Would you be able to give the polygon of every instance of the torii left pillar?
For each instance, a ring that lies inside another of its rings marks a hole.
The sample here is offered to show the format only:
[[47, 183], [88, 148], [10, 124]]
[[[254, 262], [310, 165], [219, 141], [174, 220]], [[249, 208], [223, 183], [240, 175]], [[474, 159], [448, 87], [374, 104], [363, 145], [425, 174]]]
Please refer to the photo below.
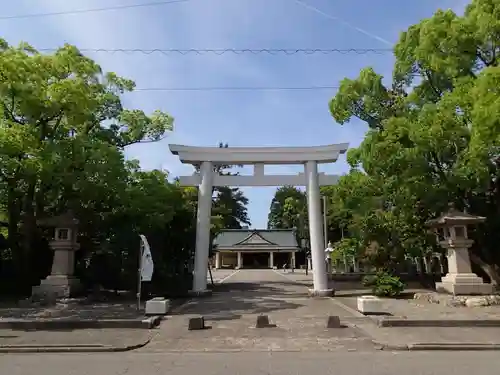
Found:
[[199, 186], [198, 195], [197, 220], [196, 227], [196, 250], [194, 262], [193, 287], [192, 293], [196, 295], [204, 295], [210, 292], [207, 288], [208, 261], [210, 244], [210, 229], [212, 200], [213, 178], [213, 162], [205, 161], [201, 163], [200, 171], [201, 181]]

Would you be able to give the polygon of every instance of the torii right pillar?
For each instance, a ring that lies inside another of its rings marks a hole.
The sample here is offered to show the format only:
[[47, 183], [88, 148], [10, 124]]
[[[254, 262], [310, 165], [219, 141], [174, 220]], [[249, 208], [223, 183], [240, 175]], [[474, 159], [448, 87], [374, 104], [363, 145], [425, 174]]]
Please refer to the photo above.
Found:
[[310, 240], [311, 253], [313, 276], [313, 288], [308, 290], [310, 296], [320, 297], [333, 296], [335, 290], [328, 288], [328, 278], [324, 256], [324, 248], [323, 227], [321, 207], [321, 198], [318, 174], [318, 167], [316, 161], [309, 161], [305, 163], [306, 184], [309, 222]]

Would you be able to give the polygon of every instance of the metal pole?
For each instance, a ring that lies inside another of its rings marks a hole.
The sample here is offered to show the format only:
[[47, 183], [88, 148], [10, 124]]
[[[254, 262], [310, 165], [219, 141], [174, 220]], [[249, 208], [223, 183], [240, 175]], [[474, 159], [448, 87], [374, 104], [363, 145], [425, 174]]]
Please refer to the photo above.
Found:
[[213, 286], [215, 285], [214, 282], [212, 273], [211, 269], [210, 260], [208, 263], [208, 270], [210, 277], [211, 281], [211, 285]]
[[328, 246], [328, 236], [327, 217], [327, 203], [326, 196], [323, 196], [323, 218], [324, 240], [324, 244], [325, 250]]
[[142, 258], [143, 248], [142, 239], [139, 251], [139, 260], [138, 265], [139, 263], [138, 270], [138, 282], [137, 301], [137, 311], [140, 311], [141, 296], [141, 292], [142, 282], [141, 278]]

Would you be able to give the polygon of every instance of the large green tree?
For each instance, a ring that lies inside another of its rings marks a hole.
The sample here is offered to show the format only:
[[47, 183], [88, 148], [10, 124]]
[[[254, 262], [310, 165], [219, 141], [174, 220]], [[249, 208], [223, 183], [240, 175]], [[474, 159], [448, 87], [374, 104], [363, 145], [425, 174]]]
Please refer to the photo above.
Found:
[[[369, 129], [361, 146], [349, 152], [348, 159], [353, 170], [338, 187], [335, 192], [344, 220], [349, 221], [352, 231], [366, 242], [375, 241], [388, 253], [394, 255], [410, 250], [424, 252], [434, 249], [428, 238], [424, 221], [441, 213], [450, 201], [472, 213], [488, 217], [486, 223], [475, 233], [476, 245], [473, 252], [473, 259], [494, 281], [498, 281], [498, 252], [495, 245], [500, 239], [499, 123], [500, 105], [499, 85], [500, 79], [499, 61], [500, 49], [500, 0], [474, 0], [466, 9], [464, 16], [458, 16], [450, 10], [437, 12], [433, 17], [423, 20], [402, 33], [394, 51], [396, 59], [392, 84], [387, 86], [382, 83], [382, 77], [370, 68], [364, 69], [357, 79], [344, 79], [337, 94], [330, 103], [331, 114], [338, 123], [345, 124], [355, 117], [366, 122]], [[347, 182], [357, 174], [365, 183], [354, 185]], [[356, 208], [355, 202], [362, 200], [362, 204]]]
[[284, 186], [277, 189], [271, 202], [270, 209], [268, 216], [268, 229], [290, 229], [295, 227], [298, 228], [303, 223], [307, 223], [307, 216], [306, 197], [304, 192], [292, 186]]
[[[159, 141], [172, 127], [173, 119], [165, 113], [156, 111], [150, 117], [141, 111], [124, 109], [119, 98], [124, 92], [133, 90], [134, 83], [110, 73], [105, 74], [95, 62], [81, 54], [76, 47], [67, 45], [50, 55], [39, 53], [26, 43], [14, 48], [1, 39], [0, 51], [0, 211], [7, 228], [7, 244], [2, 252], [2, 277], [8, 275], [17, 277], [17, 282], [11, 279], [7, 280], [8, 284], [35, 284], [50, 271], [50, 251], [43, 262], [38, 261], [42, 255], [47, 253], [46, 233], [36, 225], [36, 219], [58, 214], [72, 208], [80, 220], [80, 236], [81, 248], [77, 270], [82, 273], [84, 278], [104, 283], [103, 276], [115, 274], [115, 287], [123, 280], [134, 280], [133, 273], [137, 266], [138, 233], [146, 234], [150, 239], [158, 266], [158, 278], [179, 273], [189, 261], [193, 246], [196, 200], [196, 189], [184, 189], [167, 181], [167, 175], [160, 171], [142, 172], [137, 162], [125, 162], [123, 151], [129, 144]], [[104, 258], [109, 267], [103, 267], [97, 276], [88, 270], [89, 264], [102, 264]]]
[[216, 187], [213, 205], [213, 215], [220, 217], [219, 224], [222, 229], [240, 229], [244, 226], [250, 226], [251, 224], [249, 219], [247, 210], [248, 200], [239, 188], [223, 187]]

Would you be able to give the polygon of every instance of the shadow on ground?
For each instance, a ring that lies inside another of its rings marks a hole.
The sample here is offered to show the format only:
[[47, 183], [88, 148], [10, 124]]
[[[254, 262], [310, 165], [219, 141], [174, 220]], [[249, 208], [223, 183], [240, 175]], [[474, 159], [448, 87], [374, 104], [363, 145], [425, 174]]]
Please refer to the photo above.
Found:
[[140, 312], [138, 312], [136, 307], [132, 301], [128, 303], [97, 303], [93, 304], [63, 303], [58, 303], [52, 306], [39, 306], [21, 307], [13, 306], [0, 309], [0, 319], [13, 319], [36, 320], [50, 319], [53, 320], [77, 320], [114, 319], [140, 319], [144, 315]]
[[178, 309], [173, 315], [181, 315], [196, 314], [205, 316], [208, 320], [230, 320], [239, 319], [244, 314], [264, 314], [280, 310], [288, 310], [297, 309], [304, 306], [307, 298], [307, 290], [302, 284], [289, 281], [266, 281], [265, 283], [251, 282], [231, 282], [215, 285], [212, 290], [212, 296], [190, 302]]

